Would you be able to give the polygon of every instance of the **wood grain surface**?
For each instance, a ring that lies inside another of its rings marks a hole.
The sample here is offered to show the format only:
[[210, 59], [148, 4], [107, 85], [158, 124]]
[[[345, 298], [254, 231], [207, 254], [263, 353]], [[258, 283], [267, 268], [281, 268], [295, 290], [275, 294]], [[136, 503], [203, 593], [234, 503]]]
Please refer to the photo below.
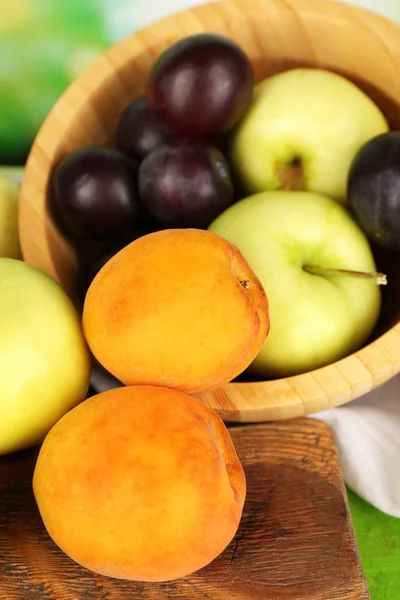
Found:
[[[206, 4], [175, 14], [134, 33], [111, 48], [80, 76], [59, 99], [45, 121], [33, 145], [27, 164], [23, 181], [20, 206], [20, 239], [25, 260], [55, 278], [77, 302], [77, 275], [81, 261], [76, 249], [57, 226], [48, 206], [52, 169], [59, 160], [74, 149], [90, 144], [113, 145], [117, 119], [126, 105], [144, 91], [149, 70], [160, 53], [173, 42], [191, 34], [207, 31], [223, 34], [237, 41], [252, 61], [257, 81], [273, 73], [299, 66], [324, 67], [343, 74], [365, 90], [384, 112], [393, 128], [400, 128], [400, 26], [364, 9], [342, 3], [323, 0], [224, 0], [214, 3]], [[298, 417], [343, 404], [375, 388], [400, 371], [400, 320], [399, 299], [400, 267], [397, 263], [393, 269], [385, 258], [378, 265], [379, 270], [390, 273], [389, 284], [384, 291], [383, 318], [373, 337], [363, 349], [332, 365], [304, 375], [272, 381], [231, 383], [202, 396], [202, 400], [219, 413], [224, 420], [243, 422], [288, 419]]]
[[36, 507], [31, 488], [31, 481], [36, 455], [35, 450], [0, 458], [0, 600], [279, 600], [366, 600], [370, 598], [360, 563], [336, 451], [331, 433], [326, 425], [312, 419], [297, 420], [258, 425], [232, 427], [230, 431], [247, 476], [248, 492], [243, 516], [237, 535], [225, 551], [211, 564], [189, 577], [174, 582], [159, 584], [140, 584], [103, 577], [78, 566], [59, 550], [47, 535]]

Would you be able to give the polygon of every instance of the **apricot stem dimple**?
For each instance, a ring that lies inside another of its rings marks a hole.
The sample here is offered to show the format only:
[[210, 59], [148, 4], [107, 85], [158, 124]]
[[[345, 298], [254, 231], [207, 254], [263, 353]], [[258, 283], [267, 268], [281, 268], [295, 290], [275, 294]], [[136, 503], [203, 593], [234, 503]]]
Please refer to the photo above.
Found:
[[246, 290], [249, 289], [251, 281], [247, 279], [245, 280], [239, 280], [240, 285]]

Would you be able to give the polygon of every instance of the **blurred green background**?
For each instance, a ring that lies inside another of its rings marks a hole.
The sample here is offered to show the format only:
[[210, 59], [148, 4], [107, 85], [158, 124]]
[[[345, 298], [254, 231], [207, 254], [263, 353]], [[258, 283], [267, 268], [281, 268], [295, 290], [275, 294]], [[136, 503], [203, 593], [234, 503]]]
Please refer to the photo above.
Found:
[[0, 21], [0, 164], [23, 164], [37, 130], [50, 109], [60, 95], [73, 79], [105, 49], [135, 29], [134, 2], [125, 0], [3, 0]]
[[[29, 148], [42, 121], [59, 96], [72, 80], [105, 49], [134, 30], [170, 13], [202, 3], [202, 0], [3, 0], [0, 16], [0, 164], [24, 164]], [[387, 16], [400, 19], [400, 0], [352, 0], [356, 4], [374, 9]]]

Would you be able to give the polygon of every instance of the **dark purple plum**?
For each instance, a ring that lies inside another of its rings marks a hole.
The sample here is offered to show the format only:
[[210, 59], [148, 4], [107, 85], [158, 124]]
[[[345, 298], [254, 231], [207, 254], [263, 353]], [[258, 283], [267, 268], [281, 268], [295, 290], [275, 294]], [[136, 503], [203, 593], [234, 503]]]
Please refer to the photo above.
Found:
[[55, 211], [68, 232], [76, 236], [92, 238], [114, 236], [136, 228], [140, 213], [139, 200], [137, 185], [137, 163], [117, 150], [98, 147], [86, 147], [73, 152], [62, 160], [55, 169], [53, 176]]
[[150, 71], [146, 96], [150, 107], [159, 120], [172, 135], [183, 137], [199, 136], [203, 138], [219, 136], [231, 130], [244, 114], [248, 108], [253, 96], [254, 82], [254, 75], [251, 63], [241, 48], [230, 39], [214, 34], [205, 33], [187, 37], [170, 46], [157, 60]]
[[349, 170], [347, 195], [349, 208], [358, 224], [370, 239], [385, 247], [400, 251], [400, 132], [388, 132], [375, 137], [362, 146], [356, 155]]
[[158, 121], [148, 105], [146, 98], [142, 96], [130, 104], [123, 112], [118, 123], [116, 133], [116, 144], [119, 149], [126, 154], [140, 161], [153, 150], [169, 140], [169, 136]]
[[189, 227], [205, 228], [222, 212], [233, 202], [234, 191], [227, 162], [221, 152], [213, 146], [202, 142], [184, 141], [176, 141], [160, 147], [147, 156], [142, 163], [139, 170], [139, 188], [142, 201], [150, 213], [164, 226]]

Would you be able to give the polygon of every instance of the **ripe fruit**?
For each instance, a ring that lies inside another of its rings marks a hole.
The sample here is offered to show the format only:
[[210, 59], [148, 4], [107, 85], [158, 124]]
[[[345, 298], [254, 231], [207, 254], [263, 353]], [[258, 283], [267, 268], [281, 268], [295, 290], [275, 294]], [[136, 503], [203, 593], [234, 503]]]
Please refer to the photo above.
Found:
[[21, 251], [19, 242], [18, 227], [18, 212], [19, 186], [9, 178], [0, 174], [0, 257], [21, 258]]
[[225, 238], [239, 248], [262, 283], [268, 295], [270, 306], [271, 331], [262, 349], [249, 369], [261, 377], [284, 377], [306, 372], [336, 361], [360, 348], [372, 332], [379, 316], [381, 301], [380, 290], [375, 280], [334, 271], [339, 269], [368, 272], [376, 271], [372, 253], [366, 237], [345, 208], [333, 200], [315, 193], [298, 191], [277, 191], [260, 193], [239, 202], [220, 215], [209, 229]]
[[195, 229], [174, 229], [155, 232], [137, 239], [114, 256], [97, 274], [87, 292], [83, 312], [83, 325], [85, 336], [94, 355], [104, 368], [126, 385], [150, 384], [170, 387], [190, 392], [212, 389], [235, 378], [251, 363], [261, 348], [269, 330], [268, 303], [265, 293], [258, 280], [239, 251], [221, 237], [206, 231]]
[[140, 97], [133, 102], [125, 109], [120, 118], [117, 126], [116, 137], [116, 144], [119, 149], [126, 154], [140, 161], [153, 150], [164, 143], [168, 142], [169, 137], [163, 129], [155, 117], [154, 113], [150, 110], [145, 97]]
[[369, 141], [360, 149], [351, 165], [348, 182], [348, 201], [350, 209], [360, 226], [370, 239], [382, 245], [400, 251], [400, 132], [389, 132], [376, 137]]
[[297, 68], [271, 76], [257, 86], [254, 101], [232, 136], [230, 154], [232, 167], [243, 189], [249, 193], [278, 189], [301, 189], [321, 193], [345, 203], [347, 179], [350, 164], [359, 148], [369, 139], [388, 130], [388, 125], [382, 113], [369, 97], [347, 79], [332, 72], [320, 69]]
[[208, 564], [226, 548], [238, 529], [246, 493], [245, 475], [228, 432], [219, 416], [199, 401], [182, 393], [164, 388], [148, 386], [122, 388], [100, 394], [87, 400], [59, 421], [47, 437], [40, 451], [33, 478], [34, 494], [45, 526], [56, 544], [75, 561], [94, 572], [117, 578], [140, 581], [167, 581], [186, 576]]
[[252, 99], [254, 82], [254, 75], [250, 61], [240, 47], [230, 39], [218, 35], [206, 33], [191, 36], [183, 39], [170, 46], [157, 60], [150, 72], [146, 96], [150, 107], [169, 132], [178, 136], [216, 136], [228, 131], [236, 124], [246, 111]]
[[54, 173], [55, 209], [66, 228], [73, 234], [80, 236], [95, 237], [112, 236], [135, 228], [139, 213], [137, 185], [137, 166], [133, 161], [117, 150], [99, 147], [86, 147], [75, 151], [62, 160], [56, 168]]
[[0, 258], [0, 450], [0, 454], [17, 451], [40, 443], [53, 425], [69, 410], [84, 399], [89, 384], [90, 370], [90, 356], [82, 334], [79, 317], [72, 304], [61, 288], [50, 277], [21, 261], [8, 258]]
[[233, 202], [234, 192], [228, 165], [223, 155], [217, 148], [201, 142], [177, 141], [160, 147], [147, 156], [139, 168], [139, 187], [141, 198], [146, 207], [161, 224], [173, 226], [207, 227], [213, 219]]

